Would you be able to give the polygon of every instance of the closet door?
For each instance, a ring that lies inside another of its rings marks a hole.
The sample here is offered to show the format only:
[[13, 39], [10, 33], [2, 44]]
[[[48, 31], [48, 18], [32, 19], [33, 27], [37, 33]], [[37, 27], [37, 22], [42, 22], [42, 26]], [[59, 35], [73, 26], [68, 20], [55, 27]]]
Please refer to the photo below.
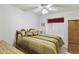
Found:
[[79, 53], [79, 20], [69, 20], [68, 23], [68, 51], [72, 53]]

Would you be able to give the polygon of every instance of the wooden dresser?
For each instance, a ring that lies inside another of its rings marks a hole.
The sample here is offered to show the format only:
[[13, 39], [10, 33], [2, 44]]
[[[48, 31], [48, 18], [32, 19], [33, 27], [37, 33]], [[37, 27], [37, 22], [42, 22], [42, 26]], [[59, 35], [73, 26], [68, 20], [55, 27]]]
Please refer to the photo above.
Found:
[[79, 20], [69, 20], [68, 23], [68, 51], [72, 53], [79, 53]]

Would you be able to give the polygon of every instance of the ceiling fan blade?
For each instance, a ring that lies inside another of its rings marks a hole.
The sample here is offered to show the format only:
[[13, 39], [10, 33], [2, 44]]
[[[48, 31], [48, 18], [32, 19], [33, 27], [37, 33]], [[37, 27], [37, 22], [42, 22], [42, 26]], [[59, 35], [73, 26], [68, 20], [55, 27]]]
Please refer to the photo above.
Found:
[[45, 7], [49, 8], [53, 6], [53, 4], [49, 4]]
[[53, 8], [48, 8], [49, 11], [55, 11], [57, 9]]
[[33, 10], [39, 8], [37, 7], [32, 7], [28, 9], [26, 10], [28, 11]]
[[37, 7], [32, 9], [32, 11], [37, 12], [38, 12], [42, 11], [43, 7], [41, 5], [37, 6]]
[[57, 9], [53, 7], [53, 4], [49, 4], [45, 7], [47, 7], [47, 10], [51, 11], [55, 11]]
[[39, 5], [28, 9], [28, 11], [32, 11], [37, 12], [41, 11], [43, 9], [42, 6]]
[[43, 9], [41, 8], [37, 8], [32, 10], [35, 12], [39, 12]]

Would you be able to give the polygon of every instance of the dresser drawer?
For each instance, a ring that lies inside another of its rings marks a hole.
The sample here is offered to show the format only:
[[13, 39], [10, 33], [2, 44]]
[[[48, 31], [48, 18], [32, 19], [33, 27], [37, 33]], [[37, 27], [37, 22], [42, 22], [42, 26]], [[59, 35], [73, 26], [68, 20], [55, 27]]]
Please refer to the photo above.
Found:
[[69, 43], [68, 46], [68, 52], [75, 53], [79, 53], [79, 44], [73, 43]]

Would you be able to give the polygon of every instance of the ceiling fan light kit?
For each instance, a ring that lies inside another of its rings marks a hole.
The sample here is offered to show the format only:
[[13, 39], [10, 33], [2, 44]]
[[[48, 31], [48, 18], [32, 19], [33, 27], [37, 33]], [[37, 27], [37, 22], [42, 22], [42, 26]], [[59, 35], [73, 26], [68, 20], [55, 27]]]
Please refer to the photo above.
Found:
[[42, 10], [42, 14], [47, 14], [48, 12], [48, 10], [44, 9]]

